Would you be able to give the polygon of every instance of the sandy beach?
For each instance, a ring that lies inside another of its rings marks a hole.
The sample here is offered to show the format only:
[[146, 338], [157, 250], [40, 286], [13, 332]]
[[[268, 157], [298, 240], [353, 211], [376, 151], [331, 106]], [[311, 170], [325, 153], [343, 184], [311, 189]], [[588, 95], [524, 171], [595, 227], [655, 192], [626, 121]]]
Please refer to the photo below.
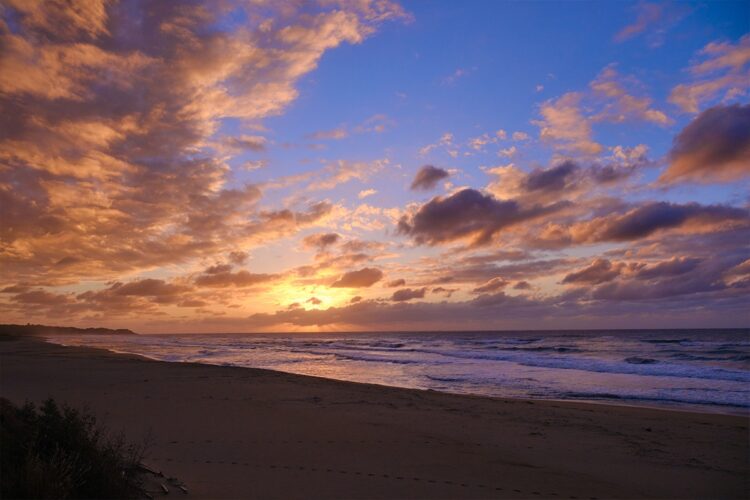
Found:
[[155, 361], [88, 348], [58, 346], [31, 338], [0, 341], [0, 395], [15, 402], [40, 401], [50, 396], [76, 406], [87, 406], [111, 429], [122, 429], [132, 441], [150, 440], [144, 463], [186, 483], [191, 498], [739, 498], [748, 497], [748, 421], [747, 417], [579, 403], [493, 399], [335, 381], [262, 370]]

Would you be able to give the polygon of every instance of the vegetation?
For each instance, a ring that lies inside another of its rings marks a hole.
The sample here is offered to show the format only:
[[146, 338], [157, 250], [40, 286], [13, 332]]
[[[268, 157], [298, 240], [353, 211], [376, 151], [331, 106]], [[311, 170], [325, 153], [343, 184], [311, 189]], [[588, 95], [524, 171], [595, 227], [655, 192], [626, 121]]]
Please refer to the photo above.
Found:
[[23, 335], [48, 335], [63, 334], [86, 335], [106, 334], [127, 335], [136, 335], [133, 331], [126, 329], [90, 328], [63, 327], [59, 326], [51, 326], [27, 323], [26, 325], [10, 324], [0, 324], [0, 335], [12, 335], [16, 336]]
[[110, 437], [96, 422], [95, 418], [87, 412], [82, 412], [65, 405], [60, 406], [52, 399], [47, 400], [38, 408], [30, 403], [18, 408], [5, 398], [0, 398], [0, 498], [125, 498], [142, 497], [141, 481], [138, 469], [143, 449], [126, 444], [122, 437]]

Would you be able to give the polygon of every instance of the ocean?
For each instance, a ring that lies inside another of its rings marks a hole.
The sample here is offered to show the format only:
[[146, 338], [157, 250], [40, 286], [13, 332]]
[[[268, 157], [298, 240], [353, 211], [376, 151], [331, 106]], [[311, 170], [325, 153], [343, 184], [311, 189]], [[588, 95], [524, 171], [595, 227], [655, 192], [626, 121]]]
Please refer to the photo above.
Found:
[[688, 409], [712, 412], [750, 414], [750, 329], [730, 330], [649, 330], [450, 332], [371, 333], [98, 335], [56, 335], [51, 341], [68, 345], [82, 345], [141, 355], [158, 360], [260, 368], [351, 381], [465, 394], [543, 399], [591, 401], [630, 405]]

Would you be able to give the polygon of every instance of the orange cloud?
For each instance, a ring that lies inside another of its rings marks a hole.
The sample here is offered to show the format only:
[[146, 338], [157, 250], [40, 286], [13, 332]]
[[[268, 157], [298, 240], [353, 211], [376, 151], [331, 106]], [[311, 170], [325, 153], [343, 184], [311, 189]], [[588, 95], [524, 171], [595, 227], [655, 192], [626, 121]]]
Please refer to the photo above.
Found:
[[540, 138], [544, 141], [552, 143], [561, 150], [584, 155], [596, 155], [603, 151], [603, 147], [592, 139], [592, 133], [589, 120], [583, 116], [580, 107], [580, 102], [582, 98], [582, 94], [570, 92], [555, 100], [546, 102], [539, 108], [542, 119], [534, 122], [540, 129]]

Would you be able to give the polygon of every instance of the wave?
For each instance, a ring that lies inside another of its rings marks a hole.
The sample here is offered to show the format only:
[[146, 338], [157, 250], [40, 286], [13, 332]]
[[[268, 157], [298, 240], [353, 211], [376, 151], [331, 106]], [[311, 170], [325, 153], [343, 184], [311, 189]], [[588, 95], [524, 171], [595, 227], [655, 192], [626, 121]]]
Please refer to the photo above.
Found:
[[702, 336], [684, 331], [653, 333], [651, 337], [613, 332], [593, 335], [541, 334], [532, 336], [503, 334], [396, 334], [247, 335], [140, 336], [126, 339], [113, 337], [81, 338], [66, 343], [99, 347], [138, 354], [154, 359], [277, 369], [293, 373], [328, 376], [333, 373], [346, 380], [503, 397], [511, 396], [562, 399], [603, 399], [644, 404], [682, 404], [711, 407], [750, 407], [750, 392], [739, 389], [750, 385], [750, 344], [745, 333]]
[[451, 358], [474, 360], [502, 361], [513, 362], [521, 365], [544, 368], [579, 370], [593, 372], [628, 374], [646, 376], [691, 378], [745, 382], [750, 382], [750, 372], [709, 367], [702, 367], [663, 363], [649, 364], [634, 364], [623, 362], [618, 362], [589, 358], [549, 356], [526, 356], [513, 353], [492, 355], [478, 352], [455, 351], [415, 350], [420, 352], [439, 355]]
[[658, 363], [658, 360], [650, 358], [646, 358], [634, 356], [633, 357], [629, 357], [624, 360], [626, 363], [635, 364], [651, 364]]
[[641, 339], [642, 343], [643, 342], [654, 344], [680, 344], [686, 342], [690, 342], [691, 339], [684, 338], [682, 339]]
[[723, 394], [716, 398], [708, 397], [701, 397], [697, 394], [681, 396], [630, 394], [626, 393], [596, 392], [587, 392], [569, 391], [559, 394], [564, 398], [594, 400], [609, 400], [658, 403], [670, 403], [690, 405], [694, 405], [698, 404], [702, 405], [726, 407], [741, 408], [746, 409], [750, 408], [750, 399], [746, 396], [735, 399], [727, 397], [727, 395]]

